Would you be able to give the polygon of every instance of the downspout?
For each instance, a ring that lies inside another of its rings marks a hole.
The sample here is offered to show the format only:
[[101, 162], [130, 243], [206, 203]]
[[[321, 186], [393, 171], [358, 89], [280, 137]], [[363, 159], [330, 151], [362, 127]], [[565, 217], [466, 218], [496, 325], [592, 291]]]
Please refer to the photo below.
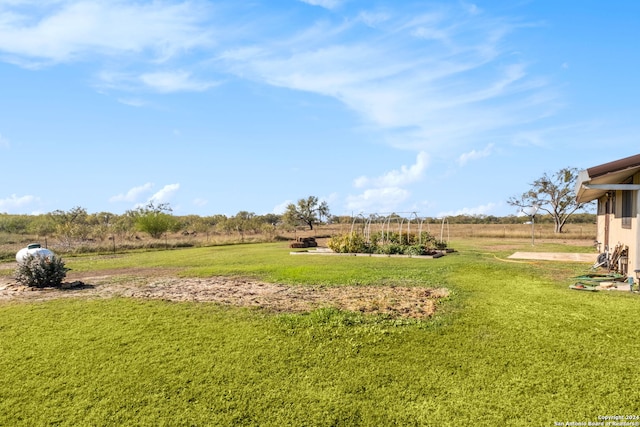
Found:
[[612, 203], [613, 201], [610, 192], [607, 192], [606, 195], [604, 221], [604, 230], [603, 228], [604, 235], [603, 248], [603, 252], [609, 254], [609, 244], [610, 222], [610, 215], [612, 211]]

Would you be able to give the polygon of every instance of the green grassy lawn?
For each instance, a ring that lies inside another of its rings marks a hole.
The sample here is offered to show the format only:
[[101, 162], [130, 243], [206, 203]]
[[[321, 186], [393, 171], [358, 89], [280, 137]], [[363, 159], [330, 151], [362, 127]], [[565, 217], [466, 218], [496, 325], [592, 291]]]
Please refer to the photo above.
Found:
[[[434, 319], [425, 321], [400, 321], [324, 309], [305, 314], [275, 314], [253, 309], [220, 306], [214, 304], [132, 300], [123, 298], [0, 304], [0, 425], [253, 425], [257, 426], [308, 425], [424, 425], [441, 426], [552, 425], [556, 422], [596, 422], [601, 415], [640, 415], [638, 399], [640, 351], [636, 318], [640, 296], [619, 292], [582, 292], [569, 290], [570, 277], [586, 271], [589, 265], [552, 262], [513, 262], [505, 259], [509, 251], [531, 249], [524, 243], [514, 250], [487, 241], [452, 242], [460, 252], [435, 260], [396, 258], [290, 256], [284, 244], [246, 245], [150, 252], [104, 257], [90, 256], [67, 258], [67, 265], [75, 271], [136, 267], [176, 268], [186, 276], [235, 275], [295, 285], [364, 285], [445, 286], [453, 291]], [[535, 250], [550, 250], [555, 246], [540, 244]]]

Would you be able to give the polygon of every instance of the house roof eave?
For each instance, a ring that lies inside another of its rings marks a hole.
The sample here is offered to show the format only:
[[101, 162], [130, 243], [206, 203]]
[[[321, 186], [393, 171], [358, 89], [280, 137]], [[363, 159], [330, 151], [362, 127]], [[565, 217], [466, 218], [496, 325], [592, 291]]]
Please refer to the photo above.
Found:
[[621, 184], [629, 177], [640, 171], [640, 154], [600, 165], [581, 171], [578, 176], [575, 189], [576, 199], [577, 203], [585, 203], [597, 199], [605, 194], [609, 190], [605, 188], [607, 184]]
[[596, 166], [587, 169], [587, 172], [590, 178], [595, 178], [613, 173], [622, 171], [634, 168], [640, 167], [640, 154], [636, 154], [638, 155], [631, 156], [621, 159]]

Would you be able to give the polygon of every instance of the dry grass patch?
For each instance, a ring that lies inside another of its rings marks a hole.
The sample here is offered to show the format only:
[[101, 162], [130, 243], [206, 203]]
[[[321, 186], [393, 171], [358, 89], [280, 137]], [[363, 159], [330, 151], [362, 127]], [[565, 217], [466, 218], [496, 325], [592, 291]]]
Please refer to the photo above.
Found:
[[379, 286], [296, 286], [269, 283], [246, 279], [223, 277], [197, 278], [179, 278], [168, 274], [162, 275], [154, 268], [149, 275], [140, 275], [141, 269], [123, 269], [99, 275], [75, 275], [73, 282], [66, 282], [61, 289], [33, 289], [16, 284], [7, 278], [0, 282], [0, 300], [37, 301], [71, 297], [106, 298], [115, 296], [173, 301], [209, 302], [244, 307], [254, 307], [276, 312], [300, 313], [328, 307], [368, 314], [381, 314], [396, 318], [428, 318], [434, 314], [438, 300], [449, 295], [448, 289], [442, 288]]
[[438, 299], [448, 296], [448, 291], [443, 288], [433, 289], [417, 287], [389, 287], [367, 286], [326, 287], [318, 286], [293, 286], [221, 277], [205, 279], [171, 279], [153, 282], [143, 287], [129, 288], [122, 293], [126, 296], [177, 301], [190, 301], [213, 302], [231, 305], [256, 307], [278, 312], [307, 312], [318, 308], [329, 307], [371, 314], [384, 314], [393, 317], [422, 318], [430, 317], [434, 313]]

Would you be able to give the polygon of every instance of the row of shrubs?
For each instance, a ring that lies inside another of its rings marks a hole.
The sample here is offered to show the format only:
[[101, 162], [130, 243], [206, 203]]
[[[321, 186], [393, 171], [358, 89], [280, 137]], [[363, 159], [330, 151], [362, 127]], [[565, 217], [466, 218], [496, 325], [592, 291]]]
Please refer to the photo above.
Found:
[[438, 240], [428, 232], [416, 233], [378, 232], [370, 235], [368, 241], [363, 234], [355, 231], [352, 232], [334, 236], [330, 238], [327, 245], [332, 250], [337, 253], [360, 253], [393, 255], [398, 254], [417, 256], [418, 255], [433, 255], [439, 250], [446, 249], [447, 243]]

